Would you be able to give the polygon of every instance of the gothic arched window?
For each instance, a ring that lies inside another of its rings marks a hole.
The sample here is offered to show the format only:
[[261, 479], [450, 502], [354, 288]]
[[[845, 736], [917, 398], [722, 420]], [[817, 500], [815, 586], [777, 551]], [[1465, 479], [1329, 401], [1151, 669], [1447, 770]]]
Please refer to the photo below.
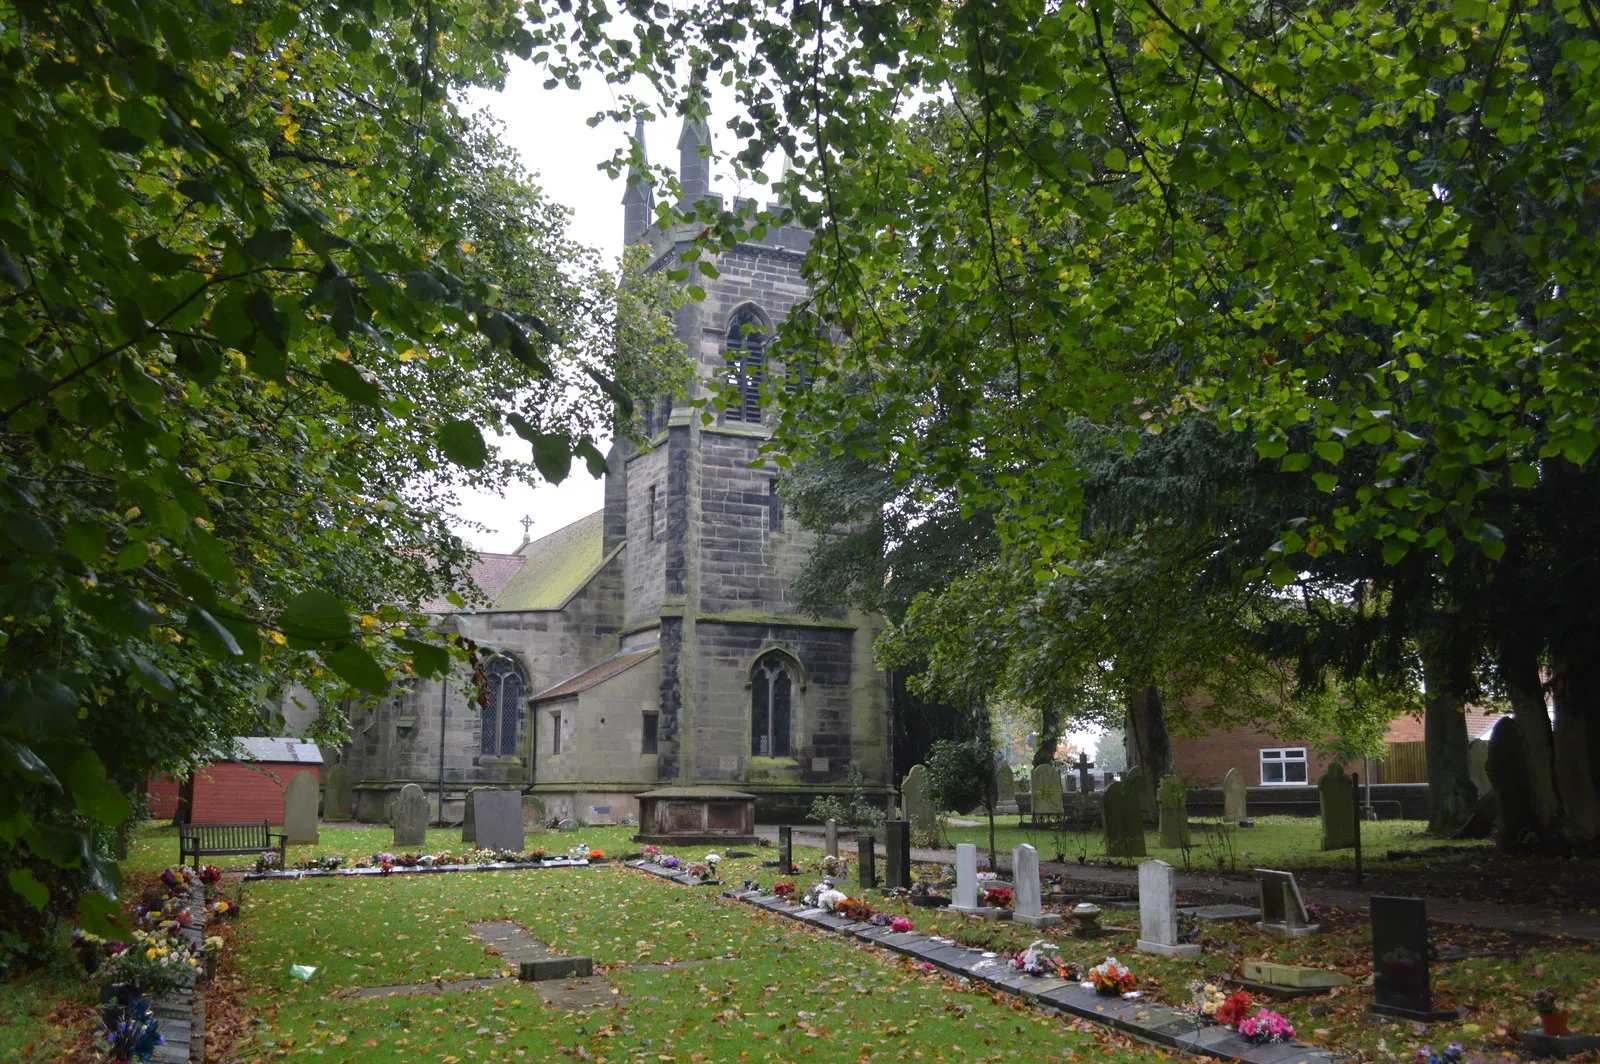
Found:
[[521, 668], [513, 658], [502, 654], [490, 657], [483, 667], [481, 698], [481, 725], [480, 756], [514, 756], [517, 752], [518, 725], [521, 715], [526, 681]]
[[736, 309], [731, 317], [726, 336], [726, 349], [728, 397], [725, 418], [730, 421], [760, 422], [761, 418], [761, 389], [766, 373], [766, 351], [770, 330], [764, 315], [754, 305], [746, 304]]
[[752, 674], [752, 737], [751, 754], [757, 757], [792, 757], [793, 751], [791, 738], [792, 722], [792, 709], [797, 680], [793, 663], [782, 654], [770, 653], [758, 662]]

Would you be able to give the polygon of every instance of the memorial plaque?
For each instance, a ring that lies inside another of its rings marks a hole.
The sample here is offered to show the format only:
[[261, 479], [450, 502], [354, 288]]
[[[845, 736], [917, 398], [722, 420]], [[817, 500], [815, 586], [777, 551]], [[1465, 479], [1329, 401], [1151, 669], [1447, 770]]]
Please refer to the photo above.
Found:
[[474, 806], [477, 845], [481, 848], [522, 853], [525, 843], [520, 790], [505, 790], [477, 789], [470, 795]]
[[793, 873], [792, 834], [792, 827], [788, 825], [780, 825], [778, 829], [778, 875], [787, 876]]
[[1457, 1018], [1458, 1011], [1437, 1009], [1432, 1004], [1426, 907], [1424, 899], [1375, 895], [1370, 900], [1370, 918], [1374, 971], [1374, 1001], [1370, 1008], [1373, 1012], [1427, 1023]]
[[906, 821], [891, 820], [886, 823], [886, 877], [885, 886], [890, 889], [909, 889], [911, 870], [910, 824]]
[[1254, 870], [1260, 889], [1261, 929], [1287, 935], [1302, 935], [1312, 933], [1320, 929], [1320, 925], [1312, 923], [1293, 873], [1259, 868]]
[[864, 889], [871, 889], [877, 886], [875, 858], [876, 838], [871, 835], [858, 836], [858, 878], [860, 886]]

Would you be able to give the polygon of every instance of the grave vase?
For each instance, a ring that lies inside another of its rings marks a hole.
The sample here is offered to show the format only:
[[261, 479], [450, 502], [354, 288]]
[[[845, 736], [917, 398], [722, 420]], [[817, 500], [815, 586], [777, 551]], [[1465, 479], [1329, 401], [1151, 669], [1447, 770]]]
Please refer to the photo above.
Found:
[[1565, 1011], [1539, 1013], [1541, 1025], [1544, 1034], [1549, 1037], [1560, 1037], [1569, 1034], [1568, 1017]]

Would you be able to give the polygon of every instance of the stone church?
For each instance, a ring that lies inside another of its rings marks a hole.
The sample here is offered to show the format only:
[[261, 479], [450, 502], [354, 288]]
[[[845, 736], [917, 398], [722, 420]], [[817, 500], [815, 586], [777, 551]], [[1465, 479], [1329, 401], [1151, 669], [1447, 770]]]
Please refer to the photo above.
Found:
[[[878, 619], [844, 611], [823, 620], [798, 613], [786, 594], [814, 539], [786, 517], [772, 468], [750, 468], [770, 434], [758, 392], [766, 374], [782, 372], [766, 348], [776, 326], [807, 292], [798, 270], [811, 233], [784, 227], [714, 257], [719, 276], [697, 278], [707, 297], [680, 309], [675, 328], [705, 377], [734, 384], [727, 408], [710, 425], [684, 404], [643, 401], [645, 446], [619, 439], [609, 454], [602, 510], [506, 554], [480, 554], [473, 576], [491, 605], [440, 614], [442, 627], [475, 640], [483, 657], [480, 698], [464, 696], [468, 677], [423, 682], [374, 707], [353, 711], [351, 745], [343, 753], [357, 820], [381, 820], [399, 787], [414, 782], [443, 805], [445, 820], [458, 819], [468, 787], [520, 787], [547, 818], [620, 822], [639, 811], [636, 794], [665, 786], [714, 785], [756, 793], [762, 818], [803, 812], [815, 794], [844, 791], [851, 765], [864, 774], [873, 793], [887, 794], [890, 760], [889, 681], [872, 660]], [[700, 227], [655, 228], [648, 186], [631, 185], [623, 200], [626, 243], [648, 243], [654, 268], [674, 268]], [[711, 200], [708, 126], [686, 120], [679, 142], [680, 180], [686, 198]]]

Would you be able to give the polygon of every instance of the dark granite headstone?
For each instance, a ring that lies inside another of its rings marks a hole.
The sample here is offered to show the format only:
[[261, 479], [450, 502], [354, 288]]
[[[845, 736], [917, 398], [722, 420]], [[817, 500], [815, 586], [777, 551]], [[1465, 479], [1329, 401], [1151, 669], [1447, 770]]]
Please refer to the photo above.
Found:
[[875, 859], [876, 838], [870, 834], [858, 837], [858, 877], [860, 885], [863, 889], [871, 889], [877, 886]]
[[1370, 1008], [1372, 1012], [1423, 1022], [1434, 1022], [1458, 1017], [1457, 1010], [1434, 1009], [1431, 997], [1426, 903], [1423, 899], [1374, 895], [1370, 900], [1370, 919], [1374, 966], [1374, 1001]]
[[908, 822], [891, 820], [885, 824], [886, 838], [885, 887], [891, 889], [909, 889], [911, 885], [910, 827]]
[[1106, 852], [1113, 857], [1142, 857], [1146, 855], [1140, 796], [1134, 783], [1119, 781], [1106, 788], [1102, 806], [1105, 828]]
[[792, 849], [792, 828], [788, 825], [780, 825], [778, 829], [778, 875], [783, 876], [791, 875], [793, 870]]

